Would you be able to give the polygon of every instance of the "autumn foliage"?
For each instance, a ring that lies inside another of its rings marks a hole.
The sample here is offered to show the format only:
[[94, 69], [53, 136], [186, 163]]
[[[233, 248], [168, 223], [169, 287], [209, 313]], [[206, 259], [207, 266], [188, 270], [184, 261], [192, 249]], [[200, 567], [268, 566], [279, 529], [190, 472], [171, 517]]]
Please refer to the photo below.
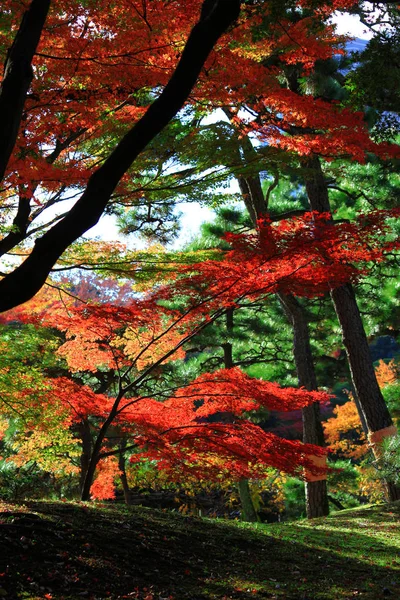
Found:
[[[177, 389], [161, 391], [165, 401], [150, 398], [147, 381], [160, 382], [164, 363], [185, 357], [181, 345], [200, 329], [208, 325], [210, 317], [207, 311], [216, 307], [214, 295], [208, 307], [203, 301], [195, 305], [188, 295], [188, 283], [184, 273], [183, 289], [189, 304], [187, 308], [179, 311], [169, 309], [158, 303], [170, 289], [169, 285], [146, 298], [132, 301], [128, 306], [83, 304], [68, 296], [60, 303], [57, 292], [53, 292], [53, 302], [44, 294], [47, 310], [23, 311], [19, 309], [7, 315], [5, 321], [11, 322], [16, 318], [57, 329], [65, 335], [65, 341], [58, 348], [57, 355], [66, 361], [71, 374], [107, 372], [120, 374], [118, 396], [113, 395], [113, 377], [107, 394], [97, 393], [71, 376], [48, 378], [41, 399], [59, 418], [59, 426], [74, 429], [88, 418], [103, 436], [96, 461], [100, 466], [105, 459], [111, 468], [101, 467], [93, 494], [100, 494], [99, 488], [108, 486], [112, 478], [112, 461], [107, 459], [112, 438], [104, 427], [106, 422], [120, 429], [136, 448], [133, 460], [156, 459], [159, 468], [168, 470], [172, 478], [186, 472], [213, 479], [224, 471], [237, 478], [259, 474], [268, 465], [287, 472], [301, 474], [301, 467], [313, 467], [307, 455], [324, 454], [324, 449], [279, 438], [248, 421], [245, 415], [262, 407], [283, 411], [295, 410], [318, 400], [327, 401], [326, 393], [281, 387], [277, 384], [251, 378], [238, 368], [206, 374]], [[210, 417], [222, 413], [231, 414], [233, 422], [210, 422]]]
[[[325, 454], [322, 448], [281, 439], [247, 420], [245, 415], [262, 407], [280, 411], [293, 411], [317, 401], [327, 402], [326, 393], [283, 388], [274, 383], [251, 378], [238, 368], [208, 373], [177, 389], [160, 390], [163, 399], [150, 397], [149, 381], [162, 382], [162, 371], [167, 362], [184, 359], [184, 346], [200, 331], [222, 315], [226, 308], [255, 301], [277, 291], [306, 296], [317, 296], [336, 286], [359, 277], [370, 260], [379, 261], [396, 246], [391, 240], [386, 211], [378, 211], [351, 224], [332, 225], [329, 215], [310, 214], [274, 225], [266, 218], [260, 222], [259, 235], [228, 235], [232, 249], [215, 259], [196, 264], [177, 266], [173, 278], [149, 293], [124, 304], [112, 303], [79, 302], [72, 296], [64, 295], [61, 301], [57, 290], [43, 292], [43, 303], [35, 299], [25, 307], [18, 308], [5, 315], [3, 322], [21, 321], [58, 330], [65, 337], [55, 353], [67, 363], [70, 375], [48, 379], [42, 395], [67, 427], [71, 427], [85, 419], [97, 419], [97, 429], [101, 434], [96, 462], [109, 458], [108, 427], [112, 424], [121, 428], [136, 449], [132, 460], [152, 459], [176, 477], [186, 471], [213, 479], [223, 470], [238, 478], [255, 476], [267, 465], [289, 473], [300, 473], [300, 467], [313, 467], [308, 455]], [[70, 376], [111, 372], [110, 386], [105, 393], [98, 393]], [[210, 416], [229, 413], [233, 422], [209, 422]], [[168, 307], [175, 296], [182, 299], [180, 309]], [[111, 476], [107, 468], [101, 476], [110, 481]], [[389, 235], [387, 243], [378, 244], [383, 235]], [[333, 446], [340, 441], [330, 435]]]
[[333, 412], [333, 416], [324, 425], [324, 429], [328, 444], [331, 450], [340, 457], [359, 459], [365, 456], [368, 451], [367, 440], [362, 428], [359, 416], [354, 399], [349, 395], [349, 401], [342, 405], [337, 406]]
[[[0, 189], [0, 256], [13, 252], [13, 260], [5, 263], [0, 282], [0, 308], [15, 306], [0, 317], [1, 326], [34, 335], [45, 330], [47, 339], [14, 353], [7, 337], [0, 347], [9, 364], [1, 364], [4, 419], [0, 423], [0, 435], [5, 438], [15, 422], [19, 429], [12, 442], [12, 459], [17, 466], [29, 463], [79, 476], [85, 497], [114, 498], [114, 480], [124, 475], [119, 458], [129, 454], [132, 462], [149, 461], [175, 481], [187, 475], [216, 481], [226, 475], [235, 480], [263, 477], [267, 467], [304, 478], [305, 471], [321, 475], [314, 459], [327, 453], [322, 447], [285, 439], [265, 430], [251, 418], [261, 410], [289, 412], [331, 400], [328, 393], [295, 388], [253, 377], [238, 367], [212, 370], [186, 379], [175, 375], [174, 367], [187, 360], [198, 336], [232, 309], [249, 308], [277, 294], [317, 300], [346, 284], [358, 281], [400, 248], [392, 221], [400, 211], [374, 208], [352, 220], [335, 220], [335, 214], [311, 211], [277, 221], [268, 214], [268, 195], [261, 189], [264, 211], [255, 208], [254, 230], [225, 234], [227, 249], [160, 260], [161, 250], [146, 258], [120, 244], [78, 239], [99, 220], [103, 211], [120, 216], [133, 209], [148, 207], [146, 219], [162, 221], [165, 195], [151, 203], [155, 187], [164, 192], [162, 178], [171, 171], [180, 140], [193, 138], [193, 154], [203, 116], [221, 107], [228, 120], [226, 130], [237, 137], [223, 166], [242, 182], [254, 175], [252, 163], [240, 145], [243, 135], [259, 144], [260, 156], [274, 150], [271, 172], [312, 177], [306, 160], [318, 157], [330, 164], [339, 159], [364, 163], [371, 154], [383, 161], [400, 158], [396, 144], [372, 139], [364, 113], [335, 99], [314, 95], [307, 87], [320, 62], [345, 54], [345, 39], [329, 21], [335, 11], [355, 8], [350, 0], [282, 2], [210, 2], [206, 0], [91, 2], [63, 0], [51, 4], [32, 64], [32, 81], [25, 99], [14, 146]], [[358, 460], [364, 451], [364, 438], [353, 401], [336, 408], [324, 431], [333, 452]], [[6, 0], [1, 14], [0, 47], [5, 63], [25, 14], [25, 4]], [[62, 271], [92, 269], [113, 278], [113, 283], [96, 283], [96, 293], [88, 292], [83, 282], [54, 275], [33, 299], [52, 269]], [[392, 368], [382, 363], [376, 372], [382, 386], [392, 382]], [[211, 166], [202, 160], [192, 169], [202, 176]], [[169, 193], [174, 197], [182, 165], [178, 165]], [[210, 38], [204, 46], [195, 37], [201, 26]], [[167, 136], [165, 146], [157, 146], [160, 134]], [[182, 125], [192, 121], [189, 135]], [[250, 141], [252, 161], [257, 152]], [[186, 110], [181, 123], [177, 112]]]

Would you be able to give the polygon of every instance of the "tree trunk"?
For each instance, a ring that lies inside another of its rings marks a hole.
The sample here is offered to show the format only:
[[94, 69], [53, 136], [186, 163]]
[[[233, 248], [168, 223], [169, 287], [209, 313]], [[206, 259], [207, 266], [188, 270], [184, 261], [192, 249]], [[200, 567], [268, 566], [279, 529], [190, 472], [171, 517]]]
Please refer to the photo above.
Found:
[[96, 439], [94, 443], [84, 482], [82, 489], [81, 498], [82, 501], [90, 501], [90, 491], [93, 481], [97, 465], [101, 457], [101, 448], [110, 426], [113, 422], [118, 410], [119, 404], [123, 396], [123, 391], [116, 398], [116, 399], [107, 419], [106, 419], [101, 427]]
[[131, 505], [131, 497], [130, 490], [126, 474], [125, 463], [125, 457], [124, 450], [126, 446], [126, 440], [123, 440], [120, 446], [120, 452], [118, 462], [120, 473], [120, 479], [122, 484], [125, 503], [127, 505]]
[[238, 488], [242, 509], [241, 515], [243, 520], [249, 522], [257, 522], [259, 521], [257, 513], [255, 509], [253, 501], [251, 496], [248, 479], [241, 479], [238, 483]]
[[377, 380], [370, 353], [368, 342], [355, 296], [354, 290], [350, 283], [332, 290], [331, 297], [342, 329], [343, 341], [349, 362], [352, 379], [369, 432], [377, 431], [388, 427], [393, 424], [391, 417], [380, 390]]
[[[238, 485], [239, 496], [242, 508], [242, 516], [243, 520], [251, 522], [258, 522], [258, 516], [253, 503], [250, 492], [248, 479], [242, 478], [244, 479], [239, 480]], [[226, 342], [223, 344], [224, 356], [224, 366], [226, 369], [230, 369], [234, 367], [233, 356], [233, 347], [231, 342]], [[228, 335], [232, 333], [234, 322], [234, 308], [226, 309], [226, 327]], [[231, 420], [234, 420], [232, 413], [231, 416]]]
[[326, 516], [329, 514], [329, 504], [327, 490], [327, 478], [314, 481], [305, 481], [305, 492], [306, 502], [307, 518], [311, 519]]
[[[343, 341], [349, 363], [352, 381], [356, 392], [363, 419], [368, 429], [368, 436], [373, 452], [378, 462], [380, 459], [380, 443], [372, 440], [389, 436], [395, 433], [393, 422], [378, 384], [370, 352], [367, 338], [353, 288], [351, 284], [346, 284], [331, 291], [331, 298], [341, 327]], [[302, 162], [308, 170], [305, 179], [305, 185], [309, 200], [311, 209], [320, 212], [330, 212], [330, 205], [327, 185], [324, 177], [319, 158], [315, 156]], [[400, 499], [400, 492], [393, 484], [387, 484], [387, 496], [390, 501]]]
[[[289, 295], [279, 294], [279, 298], [292, 325], [294, 337], [293, 342], [293, 350], [299, 385], [311, 391], [318, 389], [309, 335], [307, 319], [303, 308], [296, 298]], [[326, 475], [317, 477], [308, 475], [305, 482], [306, 504], [307, 517], [312, 518], [329, 515], [329, 508]], [[320, 417], [320, 404], [316, 402], [302, 410], [303, 430], [303, 442], [318, 445], [324, 447], [325, 445], [323, 429]]]
[[90, 427], [89, 423], [87, 419], [83, 419], [79, 425], [79, 433], [82, 443], [82, 450], [80, 458], [80, 480], [79, 484], [80, 492], [82, 495], [85, 480], [89, 466], [92, 448], [92, 441]]
[[93, 481], [97, 465], [100, 459], [99, 452], [96, 453], [93, 451], [91, 458], [89, 462], [85, 477], [84, 478], [81, 494], [81, 501], [90, 501], [90, 491]]
[[[312, 354], [309, 337], [307, 319], [302, 307], [293, 296], [280, 294], [279, 298], [284, 307], [289, 320], [292, 325], [294, 338], [293, 349], [299, 385], [309, 390], [317, 390], [317, 385]], [[259, 174], [257, 176], [237, 178], [242, 193], [244, 202], [254, 226], [257, 227], [257, 220], [265, 215], [268, 208], [267, 201], [264, 197]], [[329, 514], [329, 506], [327, 494], [326, 478], [305, 482], [306, 492], [306, 508], [308, 519]], [[323, 430], [320, 419], [319, 402], [302, 410], [303, 430], [303, 442], [325, 446]], [[250, 161], [255, 151], [248, 137], [240, 141], [243, 154]]]
[[23, 112], [26, 95], [33, 79], [32, 60], [37, 48], [50, 5], [50, 0], [32, 0], [31, 5], [24, 15], [13, 43], [8, 52], [4, 67], [4, 75], [0, 90], [0, 181], [2, 180], [16, 141]]

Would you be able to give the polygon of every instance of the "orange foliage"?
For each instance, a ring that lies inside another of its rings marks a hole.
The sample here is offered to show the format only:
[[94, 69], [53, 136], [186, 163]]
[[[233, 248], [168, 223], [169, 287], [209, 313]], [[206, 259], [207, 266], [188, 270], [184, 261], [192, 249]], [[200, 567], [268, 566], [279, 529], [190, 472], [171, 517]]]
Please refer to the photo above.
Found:
[[324, 425], [325, 435], [329, 446], [332, 451], [343, 457], [358, 459], [364, 456], [369, 450], [366, 437], [362, 429], [356, 405], [350, 393], [349, 396], [350, 400], [341, 406], [337, 406], [334, 410], [334, 417], [328, 419]]
[[102, 500], [115, 499], [115, 479], [121, 474], [118, 465], [118, 460], [113, 456], [102, 459], [97, 466], [97, 476], [91, 487], [91, 498], [97, 500]]
[[377, 380], [380, 387], [383, 388], [389, 385], [394, 384], [397, 380], [397, 367], [393, 358], [389, 363], [385, 363], [384, 360], [379, 360], [378, 366], [375, 369]]

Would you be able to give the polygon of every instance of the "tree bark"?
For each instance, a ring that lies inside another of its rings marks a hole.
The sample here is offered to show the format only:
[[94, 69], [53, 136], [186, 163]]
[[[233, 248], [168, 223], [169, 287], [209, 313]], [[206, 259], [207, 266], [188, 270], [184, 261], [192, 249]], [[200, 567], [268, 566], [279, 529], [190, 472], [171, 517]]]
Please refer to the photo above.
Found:
[[249, 522], [258, 522], [259, 520], [257, 513], [255, 509], [253, 501], [251, 496], [248, 479], [243, 479], [239, 480], [238, 485], [239, 496], [240, 498], [242, 510], [242, 520]]
[[82, 494], [85, 480], [89, 466], [92, 449], [92, 442], [89, 422], [87, 419], [83, 419], [79, 425], [79, 433], [82, 443], [82, 450], [80, 458], [80, 481], [79, 485], [81, 494]]
[[[294, 296], [279, 293], [279, 298], [293, 328], [293, 350], [299, 385], [311, 391], [318, 389], [310, 341], [307, 319], [303, 307]], [[314, 481], [305, 481], [306, 509], [308, 519], [329, 515], [329, 505], [326, 478]], [[325, 447], [324, 434], [320, 416], [320, 404], [316, 402], [302, 410], [303, 432], [303, 442]]]
[[[251, 496], [248, 479], [244, 478], [238, 481], [239, 498], [241, 503], [243, 520], [251, 522], [257, 522], [259, 519]], [[223, 344], [224, 358], [224, 366], [226, 369], [230, 369], [234, 367], [233, 356], [233, 346], [231, 342], [226, 342]], [[226, 327], [228, 335], [232, 333], [234, 322], [234, 308], [226, 309], [225, 317], [226, 315]], [[230, 418], [233, 423], [234, 418], [230, 412]]]
[[13, 43], [8, 52], [4, 68], [4, 73], [0, 91], [0, 181], [2, 180], [16, 141], [23, 112], [26, 96], [33, 78], [32, 60], [40, 39], [50, 5], [50, 0], [32, 0], [28, 10], [24, 14], [20, 26]]
[[131, 505], [131, 495], [126, 473], [125, 464], [125, 457], [124, 450], [126, 446], [126, 440], [123, 441], [120, 446], [120, 451], [119, 455], [118, 464], [120, 472], [120, 478], [123, 489], [124, 499], [126, 505]]
[[[332, 290], [330, 294], [342, 331], [342, 337], [350, 368], [352, 381], [358, 400], [358, 405], [362, 412], [361, 419], [367, 426], [369, 436], [394, 425], [378, 384], [370, 352], [368, 342], [352, 284], [348, 283]], [[310, 208], [314, 211], [330, 213], [330, 207], [328, 189], [321, 166], [319, 158], [315, 156], [303, 161], [303, 165], [308, 169], [305, 179], [305, 185], [310, 204]], [[400, 499], [400, 490], [391, 484], [387, 484], [387, 496], [390, 501]], [[380, 460], [379, 445], [372, 445], [372, 450], [377, 460]]]
[[61, 255], [74, 241], [97, 223], [118, 183], [140, 153], [170, 121], [183, 106], [196, 82], [200, 72], [211, 51], [219, 38], [236, 19], [240, 11], [241, 0], [215, 0], [211, 8], [210, 2], [204, 2], [201, 18], [191, 31], [180, 60], [169, 82], [159, 97], [151, 105], [145, 114], [123, 138], [101, 167], [90, 177], [85, 191], [68, 214], [49, 230], [37, 241], [28, 258], [11, 273], [3, 278], [0, 283], [0, 312], [7, 310], [30, 299], [43, 285], [51, 269]]
[[90, 501], [90, 491], [93, 481], [97, 465], [101, 457], [101, 448], [110, 426], [113, 422], [117, 414], [119, 405], [123, 396], [122, 391], [116, 398], [113, 406], [107, 418], [102, 425], [94, 443], [90, 459], [85, 476], [81, 494], [81, 501]]
[[352, 284], [347, 284], [331, 291], [331, 297], [342, 329], [343, 341], [349, 362], [352, 379], [369, 432], [383, 429], [393, 424], [391, 417], [379, 387], [374, 369], [367, 339]]

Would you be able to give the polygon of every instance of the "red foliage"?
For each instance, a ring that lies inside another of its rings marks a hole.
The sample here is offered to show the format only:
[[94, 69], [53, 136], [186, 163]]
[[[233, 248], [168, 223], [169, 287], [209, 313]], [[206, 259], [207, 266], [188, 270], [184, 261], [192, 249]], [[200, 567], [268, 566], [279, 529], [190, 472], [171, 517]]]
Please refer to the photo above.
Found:
[[102, 417], [105, 418], [108, 414], [112, 405], [113, 399], [102, 394], [97, 394], [89, 387], [78, 383], [66, 377], [57, 377], [49, 380], [49, 391], [47, 397], [47, 401], [52, 404], [53, 399], [60, 402], [63, 409], [67, 409], [69, 416], [66, 426], [90, 416]]
[[196, 315], [204, 314], [208, 319], [214, 310], [240, 304], [245, 298], [246, 302], [280, 291], [300, 296], [314, 297], [322, 294], [349, 281], [356, 281], [362, 273], [366, 272], [370, 261], [378, 262], [384, 260], [385, 254], [398, 247], [398, 241], [384, 241], [383, 236], [388, 232], [384, 219], [394, 215], [396, 211], [378, 211], [362, 217], [355, 223], [332, 224], [329, 215], [309, 213], [303, 217], [271, 224], [266, 219], [259, 223], [258, 234], [240, 235], [227, 234], [233, 249], [221, 259], [178, 268], [176, 282], [157, 291], [160, 298], [167, 298], [178, 290], [190, 299]]
[[97, 469], [97, 476], [91, 487], [91, 497], [96, 500], [104, 500], [115, 499], [115, 480], [120, 473], [117, 459], [114, 457], [108, 457], [99, 462]]
[[[92, 3], [64, 0], [52, 4], [34, 63], [35, 78], [25, 104], [25, 113], [16, 149], [9, 166], [6, 184], [8, 199], [23, 190], [25, 195], [34, 195], [39, 184], [42, 191], [57, 192], [61, 182], [67, 186], [84, 186], [89, 176], [104, 157], [104, 141], [123, 132], [144, 114], [147, 90], [160, 90], [168, 82], [180, 56], [189, 32], [199, 16], [203, 0], [182, 0], [178, 3], [155, 0], [143, 4], [122, 0], [115, 6], [102, 0]], [[306, 16], [293, 23], [286, 19], [276, 20], [268, 2], [244, 7], [237, 25], [221, 38], [208, 60], [189, 101], [205, 104], [226, 106], [247, 101], [250, 95], [257, 97], [270, 96], [271, 88], [278, 89], [275, 79], [276, 68], [263, 66], [262, 60], [276, 53], [283, 64], [299, 63], [309, 70], [318, 59], [326, 58], [337, 52], [341, 39], [323, 21], [335, 9], [321, 2], [313, 5], [313, 16]], [[0, 47], [9, 48], [25, 9], [25, 4], [7, 0], [3, 4], [4, 13], [10, 15], [11, 27], [0, 32]], [[265, 27], [269, 23], [267, 34], [259, 42], [256, 35], [258, 26]], [[118, 192], [123, 193], [130, 187], [126, 177], [120, 184]], [[51, 157], [54, 151], [57, 155], [56, 161]]]
[[323, 455], [327, 452], [321, 447], [283, 439], [262, 430], [262, 428], [247, 421], [241, 421], [233, 424], [224, 424], [216, 423], [175, 430], [174, 435], [154, 435], [143, 439], [142, 443], [144, 450], [132, 456], [131, 461], [136, 462], [144, 458], [156, 460], [159, 468], [168, 471], [171, 476], [179, 479], [186, 473], [201, 478], [216, 479], [223, 473], [229, 473], [234, 480], [244, 477], [260, 477], [267, 466], [271, 466], [282, 471], [300, 476], [302, 467], [308, 467], [312, 472], [319, 473], [309, 456]]
[[[261, 467], [272, 466], [290, 473], [298, 473], [300, 466], [312, 467], [307, 455], [324, 454], [326, 450], [294, 441], [284, 440], [247, 421], [243, 414], [263, 406], [283, 411], [306, 406], [316, 401], [327, 401], [329, 396], [323, 392], [310, 392], [304, 389], [282, 388], [278, 384], [251, 378], [239, 369], [235, 368], [201, 376], [190, 384], [176, 391], [172, 398], [162, 403], [152, 399], [133, 399], [121, 406], [120, 418], [125, 421], [127, 428], [133, 427], [136, 443], [144, 449], [138, 454], [133, 455], [132, 460], [137, 461], [144, 457], [157, 460], [159, 468], [166, 469], [178, 477], [184, 472], [210, 478], [218, 476], [222, 470], [228, 470], [234, 478], [260, 474]], [[222, 413], [229, 413], [234, 419], [233, 423], [210, 422], [208, 417]]]
[[327, 160], [331, 160], [336, 157], [350, 158], [364, 164], [368, 152], [373, 153], [382, 158], [398, 158], [400, 154], [399, 146], [395, 144], [373, 142], [370, 137], [367, 124], [363, 112], [354, 112], [332, 101], [330, 102], [308, 95], [301, 95], [288, 89], [280, 88], [272, 91], [268, 96], [253, 107], [260, 115], [256, 123], [243, 124], [237, 119], [236, 121], [244, 131], [256, 133], [259, 138], [270, 145], [305, 156], [316, 154]]

